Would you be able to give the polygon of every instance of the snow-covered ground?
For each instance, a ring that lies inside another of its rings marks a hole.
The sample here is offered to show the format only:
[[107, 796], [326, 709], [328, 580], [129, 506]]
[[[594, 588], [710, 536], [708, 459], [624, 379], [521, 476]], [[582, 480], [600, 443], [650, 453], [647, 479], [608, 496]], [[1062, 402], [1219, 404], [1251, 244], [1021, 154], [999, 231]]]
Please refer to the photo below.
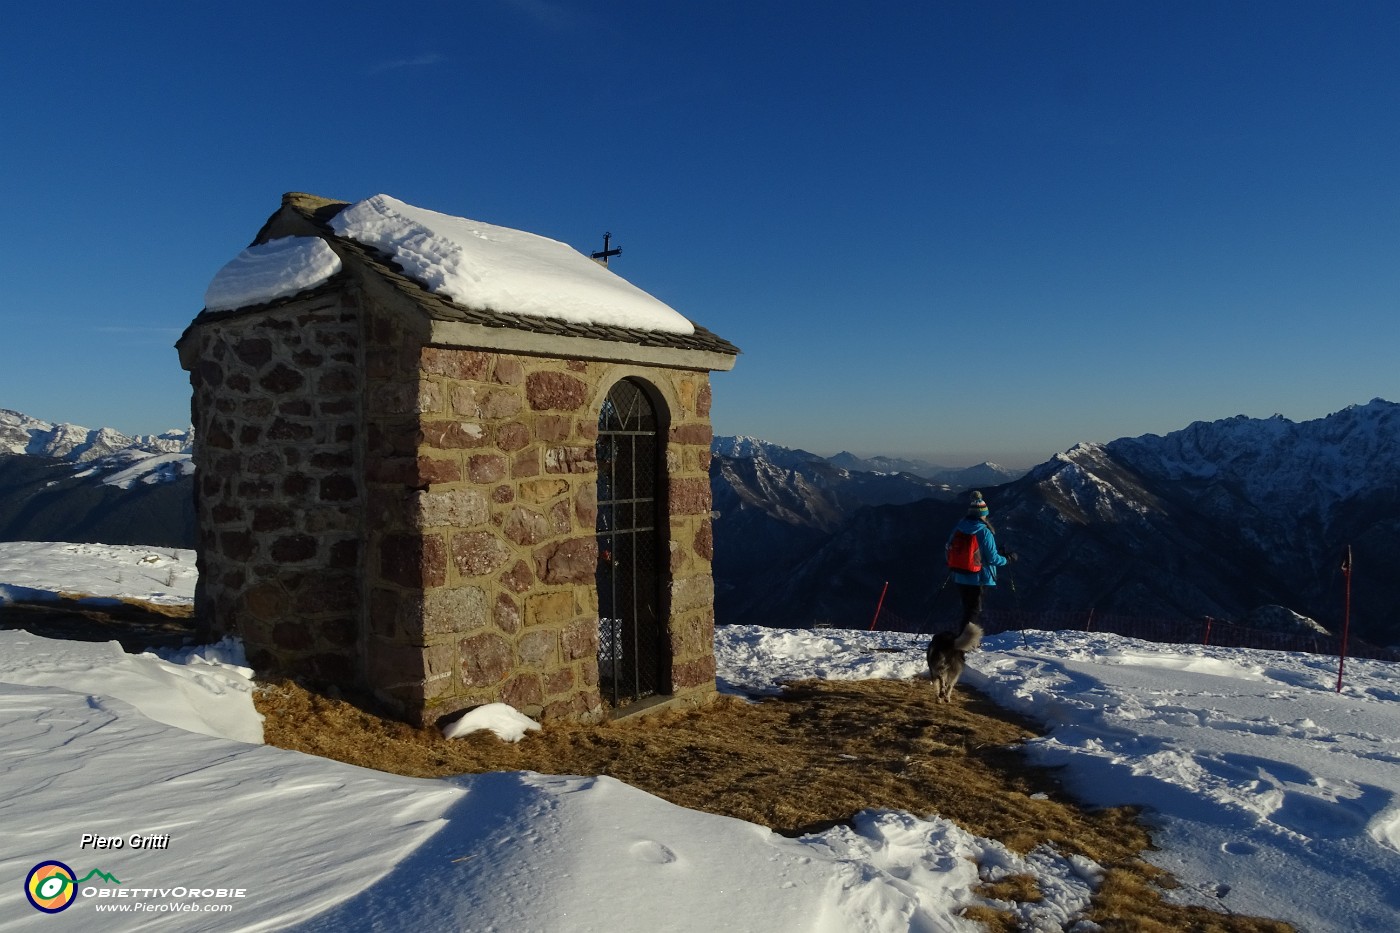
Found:
[[[0, 635], [0, 828], [0, 929], [137, 929], [157, 916], [168, 930], [237, 930], [705, 931], [738, 930], [828, 933], [980, 929], [957, 916], [979, 879], [1009, 872], [1036, 874], [1047, 899], [1022, 915], [1026, 930], [1094, 929], [1075, 922], [1097, 877], [1097, 866], [1043, 849], [1024, 859], [933, 815], [868, 810], [848, 826], [792, 841], [751, 824], [679, 808], [610, 778], [503, 773], [438, 780], [404, 779], [258, 744], [259, 723], [236, 644], [163, 658], [3, 631]], [[965, 681], [1048, 726], [1031, 753], [1046, 764], [1064, 765], [1069, 784], [1091, 802], [1144, 804], [1160, 849], [1150, 855], [1186, 884], [1182, 895], [1221, 909], [1279, 917], [1310, 931], [1390, 930], [1400, 921], [1400, 667], [1352, 660], [1340, 694], [1334, 659], [1296, 654], [1153, 644], [1107, 635], [1032, 632], [991, 637], [973, 657]], [[904, 634], [722, 627], [715, 636], [722, 688], [761, 695], [790, 678], [916, 678], [923, 674], [921, 638]], [[46, 563], [70, 553], [34, 545], [20, 587], [69, 592], [71, 572]], [[77, 897], [59, 915], [42, 914], [26, 897], [55, 871], [44, 890]], [[149, 549], [106, 548], [111, 564], [138, 565]], [[13, 583], [23, 559], [11, 550], [0, 565], [0, 585]], [[87, 579], [99, 597], [110, 573], [94, 571]]]
[[71, 596], [84, 597], [98, 601], [125, 598], [175, 605], [192, 603], [197, 576], [196, 551], [169, 547], [121, 546], [87, 543], [37, 542], [0, 542], [0, 604], [13, 600], [36, 601]]

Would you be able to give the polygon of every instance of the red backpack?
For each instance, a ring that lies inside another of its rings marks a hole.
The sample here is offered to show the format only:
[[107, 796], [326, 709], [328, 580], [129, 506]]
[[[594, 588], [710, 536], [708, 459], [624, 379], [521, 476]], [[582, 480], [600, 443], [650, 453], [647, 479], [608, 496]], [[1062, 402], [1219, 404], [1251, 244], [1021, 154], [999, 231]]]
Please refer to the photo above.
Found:
[[982, 569], [982, 562], [977, 535], [958, 530], [954, 532], [947, 550], [947, 563], [951, 570], [964, 573], [979, 573]]

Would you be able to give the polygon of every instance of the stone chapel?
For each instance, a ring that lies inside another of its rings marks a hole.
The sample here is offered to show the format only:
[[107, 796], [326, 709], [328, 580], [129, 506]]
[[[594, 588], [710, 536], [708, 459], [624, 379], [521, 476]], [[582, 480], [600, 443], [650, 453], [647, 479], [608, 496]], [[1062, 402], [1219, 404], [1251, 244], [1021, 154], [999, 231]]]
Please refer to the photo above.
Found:
[[[448, 218], [435, 230], [436, 216], [378, 195], [376, 222], [350, 226], [344, 218], [363, 206], [292, 192], [259, 231], [252, 246], [217, 277], [206, 304], [176, 344], [193, 389], [199, 576], [195, 610], [205, 637], [240, 636], [256, 669], [372, 693], [410, 722], [440, 723], [463, 710], [499, 700], [533, 717], [594, 721], [659, 704], [703, 703], [715, 690], [710, 461], [710, 372], [732, 369], [739, 350], [724, 339], [678, 316], [681, 326], [657, 329], [607, 308], [610, 287], [628, 301], [655, 301], [588, 257], [539, 236]], [[495, 275], [515, 277], [485, 299], [442, 283], [488, 281]], [[590, 288], [605, 295], [596, 313], [574, 313]]]

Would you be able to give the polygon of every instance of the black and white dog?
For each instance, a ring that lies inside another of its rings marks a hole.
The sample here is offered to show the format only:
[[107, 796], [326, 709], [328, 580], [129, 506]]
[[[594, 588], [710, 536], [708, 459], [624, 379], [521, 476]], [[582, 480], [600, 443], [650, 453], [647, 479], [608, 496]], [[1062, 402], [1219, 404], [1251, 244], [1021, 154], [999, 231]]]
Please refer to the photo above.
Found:
[[941, 632], [935, 635], [928, 648], [927, 657], [931, 679], [935, 688], [937, 699], [944, 702], [951, 701], [952, 691], [964, 668], [966, 653], [976, 649], [983, 635], [982, 629], [976, 623], [970, 623], [956, 636], [949, 632]]

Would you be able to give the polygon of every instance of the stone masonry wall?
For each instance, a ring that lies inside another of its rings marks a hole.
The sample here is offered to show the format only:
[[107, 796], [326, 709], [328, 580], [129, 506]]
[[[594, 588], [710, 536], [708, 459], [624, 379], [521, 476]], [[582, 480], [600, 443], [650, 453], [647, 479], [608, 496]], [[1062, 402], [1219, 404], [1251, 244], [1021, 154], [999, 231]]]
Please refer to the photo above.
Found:
[[267, 311], [202, 325], [195, 334], [197, 355], [191, 368], [199, 538], [199, 583], [195, 611], [210, 635], [241, 635], [253, 666], [348, 685], [359, 680], [360, 584], [363, 491], [361, 482], [360, 325], [354, 297], [333, 296], [291, 302]]
[[423, 346], [421, 323], [350, 290], [202, 323], [181, 342], [194, 390], [200, 577], [195, 610], [211, 636], [239, 634], [258, 670], [299, 675], [321, 683], [369, 687], [408, 717], [429, 724], [464, 708], [500, 700], [536, 717], [594, 720], [607, 716], [599, 691], [595, 537], [598, 415], [609, 388], [624, 377], [641, 379], [662, 399], [670, 533], [667, 629], [673, 697], [699, 703], [714, 693], [709, 381], [708, 372]]
[[534, 717], [596, 720], [606, 715], [598, 689], [598, 645], [595, 445], [601, 404], [613, 383], [630, 375], [648, 381], [663, 398], [671, 420], [666, 445], [670, 523], [670, 639], [673, 695], [698, 702], [714, 691], [712, 545], [708, 472], [710, 445], [708, 373], [415, 345], [386, 317], [372, 323], [368, 342], [367, 561], [369, 612], [368, 678], [380, 695], [429, 723], [468, 707], [501, 700]]

